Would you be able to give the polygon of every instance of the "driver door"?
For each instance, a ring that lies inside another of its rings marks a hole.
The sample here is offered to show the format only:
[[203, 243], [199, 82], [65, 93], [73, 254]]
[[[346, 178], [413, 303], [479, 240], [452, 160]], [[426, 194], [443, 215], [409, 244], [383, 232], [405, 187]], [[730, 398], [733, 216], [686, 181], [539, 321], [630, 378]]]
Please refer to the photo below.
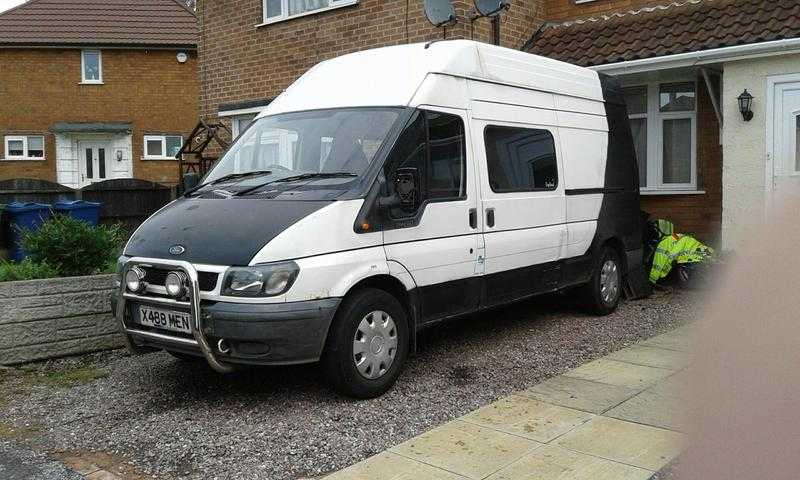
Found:
[[384, 231], [384, 247], [388, 260], [400, 263], [410, 272], [419, 290], [422, 323], [475, 310], [479, 305], [481, 285], [482, 264], [478, 260], [482, 250], [474, 166], [471, 162], [466, 135], [467, 118], [463, 110], [437, 109], [419, 110], [399, 138], [386, 166], [386, 178], [395, 179], [399, 168], [408, 177], [413, 176], [418, 196], [413, 205], [387, 207], [386, 215], [390, 220]]

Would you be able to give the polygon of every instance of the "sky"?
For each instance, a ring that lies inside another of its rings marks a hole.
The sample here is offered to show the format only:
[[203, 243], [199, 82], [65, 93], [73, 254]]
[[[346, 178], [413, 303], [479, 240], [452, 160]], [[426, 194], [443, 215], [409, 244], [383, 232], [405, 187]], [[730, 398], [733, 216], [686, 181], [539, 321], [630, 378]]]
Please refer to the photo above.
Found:
[[0, 0], [0, 12], [4, 11], [17, 5], [24, 3], [25, 0]]

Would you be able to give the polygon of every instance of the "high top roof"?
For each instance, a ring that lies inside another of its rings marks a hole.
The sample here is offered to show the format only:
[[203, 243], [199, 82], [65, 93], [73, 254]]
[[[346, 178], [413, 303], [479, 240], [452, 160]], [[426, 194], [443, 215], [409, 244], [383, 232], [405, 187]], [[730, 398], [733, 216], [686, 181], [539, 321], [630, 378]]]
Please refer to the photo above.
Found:
[[176, 0], [32, 0], [0, 14], [0, 46], [111, 46], [196, 48], [199, 35], [196, 16]]
[[[468, 40], [449, 40], [426, 44], [420, 43], [371, 49], [334, 58], [318, 64], [307, 72], [265, 109], [264, 116], [281, 112], [349, 106], [408, 106], [428, 75], [442, 75], [478, 80], [599, 101], [604, 100], [598, 74], [592, 70], [515, 50]], [[330, 85], [336, 85], [335, 91], [331, 91]]]

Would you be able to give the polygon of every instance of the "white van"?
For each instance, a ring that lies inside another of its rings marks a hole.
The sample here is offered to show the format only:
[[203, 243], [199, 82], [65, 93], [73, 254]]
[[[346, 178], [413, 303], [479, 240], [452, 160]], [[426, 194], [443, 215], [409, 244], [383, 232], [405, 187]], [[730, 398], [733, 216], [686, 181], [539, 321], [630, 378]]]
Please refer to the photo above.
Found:
[[320, 362], [334, 386], [347, 395], [364, 398], [380, 395], [394, 383], [415, 346], [417, 331], [442, 320], [545, 293], [580, 287], [583, 299], [597, 315], [614, 311], [624, 290], [639, 291], [642, 259], [638, 173], [623, 97], [614, 82], [590, 70], [493, 45], [459, 40], [388, 47], [343, 56], [316, 65], [279, 96], [235, 142], [199, 185], [149, 218], [132, 236], [120, 260], [120, 288], [112, 300], [121, 329], [135, 353], [161, 348], [182, 359], [204, 357], [215, 370], [226, 373], [239, 364], [269, 365]]

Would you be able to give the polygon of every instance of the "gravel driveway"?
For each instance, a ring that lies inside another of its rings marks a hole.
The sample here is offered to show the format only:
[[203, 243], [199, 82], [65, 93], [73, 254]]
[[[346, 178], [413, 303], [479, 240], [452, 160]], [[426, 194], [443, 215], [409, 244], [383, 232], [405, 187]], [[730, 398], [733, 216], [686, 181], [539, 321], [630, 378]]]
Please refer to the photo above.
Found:
[[[159, 478], [249, 478], [290, 479], [319, 476], [363, 459], [487, 403], [647, 337], [667, 331], [696, 317], [696, 295], [687, 292], [659, 293], [646, 300], [624, 303], [616, 314], [601, 319], [585, 315], [556, 295], [443, 324], [421, 334], [418, 356], [413, 357], [394, 389], [381, 398], [367, 401], [354, 401], [336, 396], [320, 384], [324, 382], [315, 366], [252, 369], [221, 377], [203, 364], [182, 363], [163, 353], [131, 358], [121, 351], [61, 360], [29, 369], [26, 373], [0, 377], [0, 424], [29, 432], [23, 441], [47, 452], [102, 452], [131, 462], [139, 473]], [[54, 369], [66, 372], [79, 368], [100, 368], [101, 378], [89, 377], [84, 385], [40, 380], [53, 377]]]

